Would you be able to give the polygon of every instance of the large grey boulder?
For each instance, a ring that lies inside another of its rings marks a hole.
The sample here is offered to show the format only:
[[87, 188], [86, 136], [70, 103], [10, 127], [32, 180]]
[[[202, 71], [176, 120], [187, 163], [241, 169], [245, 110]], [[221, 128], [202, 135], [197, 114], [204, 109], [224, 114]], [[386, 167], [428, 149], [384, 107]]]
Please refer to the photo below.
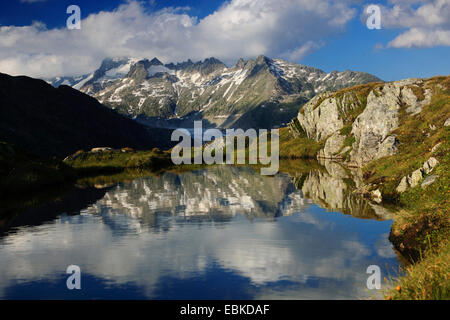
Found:
[[442, 142], [437, 143], [434, 147], [433, 145], [433, 148], [431, 149], [431, 153], [435, 153], [440, 147], [442, 144]]
[[408, 184], [407, 178], [406, 176], [402, 178], [400, 183], [397, 187], [396, 190], [398, 193], [402, 193], [406, 191], [409, 185]]
[[430, 157], [423, 165], [423, 170], [425, 174], [428, 174], [433, 171], [433, 170], [439, 163], [439, 162], [436, 158], [432, 157]]
[[[423, 178], [424, 174], [428, 174], [432, 172], [435, 167], [440, 163], [435, 157], [430, 157], [423, 165], [422, 167], [414, 171], [411, 175], [403, 177], [396, 189], [397, 193], [401, 193], [406, 191], [409, 186], [413, 188], [418, 185], [421, 179]], [[437, 179], [438, 175], [433, 175], [426, 178], [421, 184], [422, 188], [432, 183]]]
[[371, 199], [377, 203], [381, 203], [382, 201], [382, 195], [379, 189], [378, 189], [371, 191]]
[[419, 182], [423, 177], [422, 168], [415, 170], [408, 178], [408, 184], [409, 184], [411, 188], [413, 188], [419, 184]]
[[113, 148], [107, 147], [95, 147], [97, 148], [92, 148], [91, 151], [92, 153], [96, 153], [109, 152], [113, 151]]
[[439, 176], [437, 175], [431, 175], [424, 179], [424, 180], [421, 185], [422, 188], [424, 188], [433, 183], [437, 180]]
[[392, 155], [396, 153], [399, 142], [396, 136], [394, 135], [389, 135], [382, 141], [378, 147], [378, 149], [374, 159], [378, 159], [383, 157]]
[[450, 118], [449, 118], [445, 121], [444, 126], [447, 127], [445, 126], [450, 126]]

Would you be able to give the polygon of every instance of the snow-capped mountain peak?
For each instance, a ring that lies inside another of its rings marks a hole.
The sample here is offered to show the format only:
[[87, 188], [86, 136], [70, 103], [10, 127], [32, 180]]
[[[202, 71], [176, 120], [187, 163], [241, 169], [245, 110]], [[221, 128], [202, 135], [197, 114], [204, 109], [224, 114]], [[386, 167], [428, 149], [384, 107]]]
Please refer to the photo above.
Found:
[[252, 110], [263, 108], [270, 104], [270, 110], [283, 113], [282, 101], [298, 101], [300, 105], [317, 94], [329, 90], [335, 90], [357, 84], [381, 80], [369, 74], [350, 71], [326, 73], [322, 70], [278, 59], [272, 59], [262, 55], [253, 60], [239, 59], [234, 66], [228, 67], [219, 60], [213, 57], [196, 62], [189, 60], [183, 62], [164, 64], [156, 57], [151, 60], [129, 58], [105, 59], [97, 71], [68, 84], [96, 98], [102, 103], [122, 113], [135, 117], [139, 116], [171, 118], [183, 117], [189, 114], [201, 113], [202, 118], [207, 118], [213, 122], [220, 119], [216, 125], [222, 125], [226, 121], [228, 126]]

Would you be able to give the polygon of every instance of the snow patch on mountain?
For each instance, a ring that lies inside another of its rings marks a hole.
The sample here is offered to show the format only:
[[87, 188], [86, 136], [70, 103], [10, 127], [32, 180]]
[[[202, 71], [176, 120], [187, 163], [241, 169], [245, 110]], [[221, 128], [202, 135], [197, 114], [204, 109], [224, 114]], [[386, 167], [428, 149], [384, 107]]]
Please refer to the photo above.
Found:
[[196, 62], [188, 61], [175, 64], [164, 64], [156, 58], [150, 61], [146, 59], [105, 59], [99, 69], [77, 82], [73, 87], [97, 98], [108, 106], [132, 117], [145, 116], [168, 118], [177, 117], [181, 118], [191, 113], [202, 112], [207, 116], [221, 117], [225, 120], [229, 115], [244, 114], [248, 111], [264, 105], [270, 105], [265, 110], [277, 109], [280, 113], [290, 109], [282, 108], [279, 101], [294, 101], [300, 97], [305, 101], [320, 93], [330, 90], [336, 90], [352, 85], [380, 80], [373, 76], [365, 73], [349, 71], [327, 73], [322, 70], [277, 59], [261, 56], [253, 60], [239, 60], [235, 66], [228, 67], [218, 60], [211, 58]]
[[74, 86], [73, 84], [73, 88], [78, 89], [76, 90], [80, 90], [84, 85], [84, 84], [93, 78], [93, 74], [90, 74], [89, 76], [75, 84]]
[[148, 76], [151, 77], [157, 74], [158, 73], [162, 73], [175, 74], [175, 71], [168, 68], [162, 65], [152, 65], [151, 67], [147, 69]]

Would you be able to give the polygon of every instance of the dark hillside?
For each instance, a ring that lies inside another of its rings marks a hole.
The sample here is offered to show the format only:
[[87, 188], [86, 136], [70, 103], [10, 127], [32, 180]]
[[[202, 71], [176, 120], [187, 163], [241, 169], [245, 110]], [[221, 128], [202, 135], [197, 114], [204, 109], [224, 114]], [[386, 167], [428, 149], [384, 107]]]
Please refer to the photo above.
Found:
[[47, 156], [65, 157], [81, 149], [88, 150], [94, 147], [101, 147], [106, 146], [115, 148], [128, 147], [139, 149], [150, 149], [154, 147], [166, 147], [170, 136], [152, 133], [143, 126], [130, 119], [125, 117], [102, 105], [95, 99], [67, 86], [53, 87], [44, 81], [22, 76], [14, 77], [0, 73], [0, 140], [16, 145], [31, 153]]

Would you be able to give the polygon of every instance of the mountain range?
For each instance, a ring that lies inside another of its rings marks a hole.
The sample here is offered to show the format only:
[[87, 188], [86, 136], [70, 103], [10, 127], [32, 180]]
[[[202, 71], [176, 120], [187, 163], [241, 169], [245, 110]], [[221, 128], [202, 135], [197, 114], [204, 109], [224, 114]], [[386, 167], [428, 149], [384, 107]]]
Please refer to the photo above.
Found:
[[255, 59], [246, 61], [242, 58], [233, 67], [228, 67], [218, 59], [212, 57], [198, 62], [187, 61], [176, 64], [172, 63], [164, 64], [158, 59], [110, 58], [103, 60], [100, 67], [92, 73], [77, 77], [61, 77], [48, 80], [54, 87], [63, 84], [68, 85], [94, 97], [101, 103], [123, 114], [148, 123], [149, 119], [195, 120], [201, 119], [211, 126], [224, 127], [273, 127], [283, 125], [295, 116], [302, 105], [316, 95], [328, 91], [332, 91], [359, 84], [382, 81], [369, 73], [349, 71], [327, 73], [322, 70], [260, 55]]

